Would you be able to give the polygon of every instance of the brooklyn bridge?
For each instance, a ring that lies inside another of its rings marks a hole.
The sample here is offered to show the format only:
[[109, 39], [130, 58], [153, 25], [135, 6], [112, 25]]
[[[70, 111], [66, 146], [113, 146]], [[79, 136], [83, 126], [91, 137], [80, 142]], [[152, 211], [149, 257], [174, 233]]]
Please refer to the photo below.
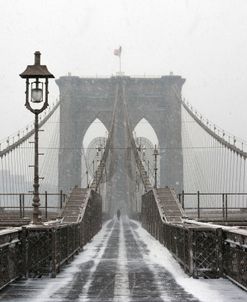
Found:
[[60, 98], [54, 103], [48, 101], [48, 79], [54, 77], [40, 61], [40, 52], [35, 52], [35, 65], [30, 65], [20, 76], [26, 80], [26, 107], [35, 114], [35, 122], [0, 143], [0, 217], [0, 277], [0, 301], [137, 301], [246, 301], [247, 275], [247, 187], [246, 169], [247, 147], [244, 143], [209, 121], [181, 96], [185, 78], [173, 74], [156, 77], [132, 77], [120, 73], [110, 77], [94, 78], [67, 75], [56, 79], [60, 92]]

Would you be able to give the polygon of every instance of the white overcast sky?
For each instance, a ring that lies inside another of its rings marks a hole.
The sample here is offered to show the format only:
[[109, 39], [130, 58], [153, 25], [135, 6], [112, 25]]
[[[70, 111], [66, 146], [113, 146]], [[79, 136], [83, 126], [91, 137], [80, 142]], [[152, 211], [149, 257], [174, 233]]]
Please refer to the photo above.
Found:
[[[0, 0], [0, 99], [1, 103], [0, 120], [0, 138], [3, 138], [23, 127], [34, 118], [24, 107], [24, 81], [18, 76], [28, 64], [33, 64], [33, 54], [36, 49], [42, 52], [42, 61], [57, 78], [70, 72], [74, 75], [110, 75], [116, 73], [118, 66], [117, 57], [113, 57], [113, 49], [123, 45], [123, 71], [128, 75], [166, 75], [171, 71], [187, 79], [182, 93], [190, 103], [209, 119], [237, 136], [247, 139], [247, 8], [247, 0], [54, 0]], [[51, 99], [55, 98], [59, 91], [54, 83], [51, 87]]]

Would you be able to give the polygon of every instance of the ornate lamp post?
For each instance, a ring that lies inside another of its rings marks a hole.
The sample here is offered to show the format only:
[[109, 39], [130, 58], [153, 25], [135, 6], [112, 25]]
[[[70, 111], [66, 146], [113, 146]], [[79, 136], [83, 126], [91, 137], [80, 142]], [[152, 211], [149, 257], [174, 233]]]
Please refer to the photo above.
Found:
[[158, 171], [157, 164], [157, 158], [159, 154], [157, 148], [155, 144], [154, 154], [153, 152], [154, 157], [154, 161], [155, 165], [154, 168], [155, 178], [154, 187], [157, 188], [157, 169]]
[[33, 196], [33, 224], [41, 224], [41, 214], [39, 208], [40, 204], [39, 191], [39, 165], [38, 136], [39, 129], [38, 120], [39, 114], [45, 110], [48, 106], [48, 78], [54, 78], [54, 75], [50, 73], [45, 65], [40, 65], [40, 58], [41, 54], [38, 50], [34, 53], [35, 57], [34, 65], [28, 65], [24, 72], [20, 74], [20, 77], [26, 79], [26, 99], [25, 106], [35, 115], [34, 132], [35, 155], [34, 158], [34, 180], [33, 189], [34, 187]]

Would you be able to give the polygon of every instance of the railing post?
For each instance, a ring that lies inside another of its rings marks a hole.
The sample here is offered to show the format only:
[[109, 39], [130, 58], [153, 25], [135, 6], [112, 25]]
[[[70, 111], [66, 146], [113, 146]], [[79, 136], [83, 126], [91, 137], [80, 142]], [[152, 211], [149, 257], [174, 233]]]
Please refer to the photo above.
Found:
[[189, 264], [188, 262], [189, 274], [192, 276], [194, 276], [194, 269], [193, 252], [193, 229], [189, 228], [188, 229], [188, 242], [189, 258]]
[[228, 219], [228, 196], [226, 192], [225, 197], [225, 212], [226, 222]]
[[52, 256], [52, 266], [51, 277], [54, 278], [56, 277], [57, 269], [56, 264], [57, 266], [56, 259], [56, 253], [57, 255], [56, 246], [56, 242], [57, 236], [56, 232], [56, 228], [52, 228]]
[[22, 194], [22, 216], [25, 217], [25, 194]]
[[19, 195], [19, 206], [20, 214], [20, 218], [24, 218], [22, 216], [22, 198], [20, 197], [22, 197], [20, 193]]
[[63, 205], [63, 192], [64, 191], [60, 190], [60, 209], [62, 209]]
[[81, 227], [80, 223], [77, 223], [76, 229], [77, 231], [77, 241], [78, 252], [79, 254], [79, 250], [81, 249], [82, 242], [81, 241]]
[[178, 228], [175, 228], [174, 232], [175, 234], [174, 238], [175, 240], [174, 239], [175, 243], [175, 253], [178, 258], [179, 255], [179, 245], [178, 247], [179, 243], [178, 240], [179, 242]]
[[22, 227], [21, 232], [21, 237], [22, 255], [22, 266], [21, 271], [22, 269], [22, 275], [26, 278], [28, 278], [28, 231], [26, 227]]
[[47, 219], [48, 218], [48, 214], [47, 203], [47, 191], [45, 191], [45, 218]]
[[223, 220], [225, 220], [225, 195], [223, 192], [222, 197], [222, 212]]
[[198, 207], [197, 211], [198, 213], [197, 214], [199, 220], [200, 218], [200, 193], [201, 192], [197, 191], [197, 207]]
[[183, 227], [183, 261], [184, 269], [185, 273], [187, 270], [187, 266], [188, 264], [186, 262], [186, 229], [187, 228]]
[[222, 277], [223, 273], [223, 239], [222, 237], [223, 233], [221, 228], [217, 228], [216, 231], [216, 241], [217, 259], [217, 267], [218, 277]]
[[69, 243], [70, 245], [69, 238], [69, 225], [66, 229], [66, 263], [68, 263], [69, 253]]
[[182, 207], [184, 210], [184, 190], [182, 190]]

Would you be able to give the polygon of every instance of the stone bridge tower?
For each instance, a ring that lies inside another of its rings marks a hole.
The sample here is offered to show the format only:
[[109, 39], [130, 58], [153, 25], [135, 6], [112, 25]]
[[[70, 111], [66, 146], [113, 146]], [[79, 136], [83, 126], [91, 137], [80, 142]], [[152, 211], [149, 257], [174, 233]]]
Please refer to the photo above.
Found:
[[[137, 78], [125, 77], [121, 78], [125, 81], [125, 98], [127, 103], [130, 122], [133, 130], [139, 121], [144, 118], [150, 123], [157, 135], [159, 141], [160, 153], [160, 186], [163, 187], [167, 185], [173, 187], [178, 192], [182, 191], [183, 181], [183, 164], [181, 130], [181, 105], [179, 101], [181, 94], [182, 85], [186, 81], [179, 76], [170, 75], [157, 78]], [[88, 128], [95, 118], [99, 118], [108, 130], [110, 126], [113, 107], [115, 101], [116, 87], [120, 77], [102, 78], [82, 78], [74, 76], [65, 76], [60, 78], [56, 81], [59, 87], [61, 103], [60, 108], [60, 143], [59, 166], [59, 184], [60, 188], [69, 188], [81, 184], [81, 149], [83, 138]]]

